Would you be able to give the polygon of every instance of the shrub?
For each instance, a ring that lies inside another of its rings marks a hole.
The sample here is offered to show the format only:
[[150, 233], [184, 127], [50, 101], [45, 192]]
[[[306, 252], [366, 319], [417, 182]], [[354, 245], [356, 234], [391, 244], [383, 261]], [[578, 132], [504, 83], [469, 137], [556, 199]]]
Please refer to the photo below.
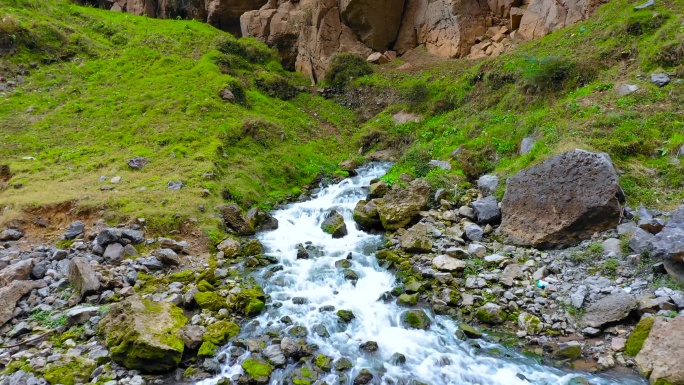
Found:
[[255, 86], [260, 90], [272, 97], [284, 100], [289, 100], [294, 98], [300, 91], [295, 86], [291, 85], [285, 77], [278, 74], [267, 72], [260, 72], [255, 79]]
[[285, 133], [279, 125], [262, 119], [248, 119], [243, 122], [242, 129], [243, 135], [250, 137], [263, 146], [267, 147], [274, 142], [281, 142], [285, 140]]
[[407, 101], [412, 108], [415, 108], [420, 105], [428, 101], [429, 93], [429, 88], [425, 83], [421, 81], [421, 82], [414, 84], [407, 89], [404, 96]]
[[665, 68], [678, 66], [684, 62], [684, 42], [673, 42], [666, 44], [658, 50], [651, 56], [650, 61], [654, 64]]
[[523, 73], [521, 86], [526, 91], [530, 93], [539, 93], [559, 91], [563, 89], [585, 85], [591, 81], [595, 75], [595, 69], [589, 66], [585, 66], [571, 59], [562, 57], [547, 57], [545, 58], [532, 58], [527, 60], [528, 64]]
[[343, 88], [356, 78], [372, 74], [373, 70], [370, 64], [363, 58], [355, 54], [348, 53], [344, 53], [335, 56], [332, 60], [331, 64], [325, 76], [325, 81], [331, 86], [337, 88]]
[[245, 59], [250, 63], [255, 64], [265, 64], [272, 61], [277, 61], [278, 59], [276, 52], [268, 47], [264, 44], [252, 38], [242, 38], [240, 39], [228, 38], [221, 41], [217, 44], [218, 51], [228, 55], [235, 55]]
[[639, 36], [651, 33], [659, 29], [669, 17], [669, 15], [658, 14], [654, 16], [649, 12], [649, 13], [638, 14], [633, 16], [628, 19], [624, 27], [624, 31], [630, 35], [635, 36]]
[[492, 146], [478, 146], [481, 148], [474, 148], [462, 147], [456, 156], [456, 160], [464, 174], [468, 179], [473, 180], [484, 174], [493, 170], [494, 168], [494, 161], [496, 153]]

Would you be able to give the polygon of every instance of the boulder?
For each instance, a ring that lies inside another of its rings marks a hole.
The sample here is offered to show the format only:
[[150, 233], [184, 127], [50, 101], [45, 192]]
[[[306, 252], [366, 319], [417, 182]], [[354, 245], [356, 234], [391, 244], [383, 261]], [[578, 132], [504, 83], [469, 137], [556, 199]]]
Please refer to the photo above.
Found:
[[676, 384], [680, 384], [684, 383], [684, 368], [680, 363], [680, 358], [684, 356], [684, 336], [681, 332], [684, 328], [684, 317], [680, 316], [672, 319], [661, 317], [656, 317], [645, 341], [635, 360], [640, 371], [649, 378], [650, 383]]
[[495, 324], [502, 324], [505, 320], [505, 314], [503, 310], [499, 305], [489, 302], [477, 309], [476, 315], [478, 320], [481, 322], [494, 325]]
[[382, 228], [382, 223], [381, 223], [375, 199], [368, 202], [364, 200], [359, 201], [355, 207], [353, 214], [353, 217], [359, 228], [366, 231], [375, 229]]
[[495, 191], [499, 183], [499, 180], [497, 176], [488, 174], [482, 176], [478, 179], [477, 184], [478, 188], [483, 195], [486, 196], [492, 195]]
[[85, 225], [83, 222], [79, 221], [75, 221], [69, 225], [63, 239], [72, 240], [82, 235], [85, 229]]
[[618, 224], [620, 217], [620, 202], [623, 198], [616, 172], [608, 155], [578, 150], [573, 150], [550, 159], [521, 171], [509, 180], [502, 203], [502, 222], [498, 231], [516, 245], [550, 248], [576, 244], [595, 233], [610, 229]]
[[586, 326], [596, 328], [600, 328], [607, 324], [620, 321], [626, 318], [633, 310], [637, 308], [638, 303], [635, 297], [623, 291], [618, 291], [590, 304], [586, 309], [586, 313], [582, 319], [582, 323]]
[[426, 330], [430, 327], [431, 323], [430, 319], [427, 315], [423, 310], [409, 310], [402, 313], [401, 317], [402, 325], [407, 328], [419, 329]]
[[24, 235], [22, 232], [16, 229], [7, 229], [1, 232], [0, 233], [0, 241], [16, 241], [22, 238]]
[[256, 231], [269, 230], [273, 230], [277, 229], [279, 225], [278, 220], [269, 213], [258, 208], [253, 208], [248, 211], [246, 215], [246, 219], [250, 226], [252, 228]]
[[253, 228], [252, 228], [240, 209], [236, 204], [228, 204], [217, 207], [217, 211], [222, 215], [226, 227], [230, 230], [241, 236], [248, 236], [256, 234]]
[[321, 229], [326, 233], [331, 234], [333, 238], [342, 238], [348, 234], [347, 228], [343, 216], [334, 210], [327, 214], [325, 219], [321, 225]]
[[665, 227], [662, 231], [655, 235], [649, 241], [648, 249], [651, 257], [666, 259], [670, 259], [676, 261], [684, 261], [684, 229], [673, 227]]
[[341, 15], [343, 22], [355, 32], [361, 42], [371, 49], [382, 52], [386, 51], [395, 40], [399, 29], [404, 9], [404, 0], [346, 0], [344, 1], [339, 1]]
[[369, 197], [372, 198], [380, 198], [384, 197], [389, 190], [389, 187], [386, 182], [382, 181], [380, 181], [370, 185], [369, 190]]
[[377, 209], [383, 228], [392, 231], [409, 225], [427, 205], [430, 194], [430, 185], [423, 179], [416, 179], [405, 189], [400, 188], [391, 190], [385, 197], [376, 201]]
[[106, 228], [99, 233], [96, 238], [96, 243], [100, 246], [104, 248], [113, 243], [119, 242], [123, 234], [121, 230], [116, 228]]
[[69, 270], [68, 279], [76, 288], [80, 296], [82, 297], [88, 294], [96, 293], [100, 288], [100, 282], [94, 270], [88, 261], [88, 260], [82, 257], [74, 257], [69, 263]]
[[0, 288], [0, 326], [4, 325], [8, 320], [12, 319], [16, 304], [21, 298], [35, 288], [36, 288], [40, 285], [36, 282], [30, 281], [14, 281]]
[[223, 252], [226, 258], [234, 258], [240, 256], [241, 252], [241, 246], [238, 241], [231, 238], [227, 238], [218, 245], [217, 248], [219, 251]]
[[355, 160], [351, 159], [350, 159], [340, 163], [339, 166], [340, 170], [345, 171], [347, 172], [349, 176], [354, 176], [358, 175], [357, 171], [356, 170], [359, 166], [359, 165]]
[[440, 271], [450, 272], [459, 271], [463, 271], [466, 266], [466, 262], [462, 260], [458, 259], [445, 255], [439, 255], [432, 260], [432, 264], [434, 268]]
[[632, 250], [638, 253], [642, 253], [650, 249], [652, 240], [654, 235], [645, 230], [636, 227], [633, 231], [628, 243], [628, 244]]
[[465, 226], [465, 234], [468, 239], [476, 242], [481, 241], [484, 235], [483, 229], [479, 226], [475, 224], [471, 223], [470, 223]]
[[184, 350], [184, 340], [180, 337], [182, 329], [188, 322], [182, 310], [169, 302], [155, 302], [133, 295], [122, 302], [112, 305], [110, 310], [99, 323], [98, 332], [103, 336], [105, 344], [110, 350], [111, 358], [116, 362], [130, 369], [138, 370], [149, 373], [166, 372], [176, 367], [180, 361]]
[[28, 280], [32, 271], [33, 266], [33, 262], [32, 258], [27, 260], [21, 261], [8, 266], [0, 271], [0, 287], [9, 285], [11, 282], [15, 281]]
[[471, 203], [473, 209], [477, 218], [477, 223], [482, 225], [489, 224], [497, 224], [501, 219], [501, 211], [499, 208], [497, 200], [494, 196], [488, 196], [484, 198]]
[[98, 314], [100, 310], [100, 306], [90, 306], [88, 307], [78, 307], [69, 309], [66, 313], [66, 320], [68, 325], [73, 325], [86, 323], [89, 320], [94, 316]]
[[521, 265], [516, 264], [509, 264], [504, 270], [501, 276], [500, 281], [503, 285], [509, 287], [513, 286], [515, 280], [523, 277], [523, 273]]
[[658, 87], [663, 87], [670, 83], [670, 78], [667, 74], [663, 73], [653, 73], [655, 74], [651, 74], [651, 83], [657, 86]]
[[428, 227], [421, 223], [419, 223], [410, 228], [405, 234], [400, 237], [400, 245], [405, 251], [416, 253], [427, 253], [431, 251], [433, 245], [429, 233]]

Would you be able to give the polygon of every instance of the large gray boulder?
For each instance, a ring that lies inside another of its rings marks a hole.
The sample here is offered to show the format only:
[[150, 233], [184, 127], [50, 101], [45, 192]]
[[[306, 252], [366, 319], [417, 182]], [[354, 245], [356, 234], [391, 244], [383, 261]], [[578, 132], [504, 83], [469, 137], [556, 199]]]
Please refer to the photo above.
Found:
[[384, 198], [375, 200], [379, 216], [384, 229], [392, 231], [405, 227], [415, 220], [421, 211], [426, 208], [430, 194], [430, 187], [424, 179], [415, 179], [409, 186], [404, 189], [400, 188], [391, 190]]
[[680, 384], [684, 383], [684, 366], [681, 365], [681, 358], [684, 357], [684, 335], [681, 330], [684, 330], [684, 317], [679, 316], [672, 319], [661, 317], [656, 318], [646, 339], [641, 350], [640, 350], [635, 359], [637, 365], [639, 369], [645, 376], [649, 377], [650, 383], [661, 383]]
[[71, 284], [75, 286], [80, 296], [82, 297], [88, 294], [97, 292], [100, 288], [100, 283], [96, 273], [86, 258], [76, 257], [70, 261], [69, 266], [68, 278]]
[[33, 260], [31, 259], [18, 262], [9, 266], [4, 269], [0, 270], [0, 287], [5, 286], [14, 281], [19, 280], [28, 280], [32, 270], [33, 266]]
[[576, 244], [594, 234], [615, 227], [618, 223], [620, 216], [620, 202], [623, 198], [617, 175], [610, 158], [607, 154], [596, 153], [580, 150], [574, 150], [549, 159], [539, 164], [523, 170], [509, 179], [502, 203], [502, 223], [498, 231], [514, 244], [542, 248], [550, 248]]
[[403, 249], [409, 252], [420, 253], [428, 253], [431, 251], [433, 244], [430, 236], [428, 227], [421, 223], [419, 223], [410, 228], [405, 234], [400, 237], [400, 244]]
[[0, 288], [0, 326], [4, 325], [8, 320], [12, 319], [16, 303], [25, 295], [35, 288], [45, 285], [44, 281], [14, 281]]
[[587, 307], [586, 312], [582, 319], [583, 324], [589, 327], [600, 328], [607, 324], [620, 321], [624, 319], [637, 307], [638, 303], [635, 297], [623, 291], [618, 291], [592, 303]]
[[501, 218], [501, 211], [498, 205], [497, 199], [493, 196], [488, 196], [484, 198], [471, 203], [472, 208], [473, 208], [476, 215], [478, 224], [495, 224], [499, 222]]
[[355, 207], [353, 214], [353, 218], [360, 229], [365, 230], [381, 229], [382, 225], [376, 204], [376, 199], [367, 202], [364, 200], [359, 201]]

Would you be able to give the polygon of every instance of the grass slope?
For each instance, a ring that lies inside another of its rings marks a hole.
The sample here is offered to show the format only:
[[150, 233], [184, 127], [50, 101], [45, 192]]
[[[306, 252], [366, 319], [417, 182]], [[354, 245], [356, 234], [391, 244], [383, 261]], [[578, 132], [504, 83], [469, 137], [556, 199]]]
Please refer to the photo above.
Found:
[[[12, 81], [16, 73], [26, 73], [26, 82], [0, 94], [0, 163], [9, 163], [13, 175], [8, 188], [0, 192], [0, 201], [11, 209], [0, 214], [0, 221], [15, 218], [23, 208], [77, 199], [79, 206], [106, 207], [116, 220], [123, 216], [148, 218], [148, 223], [163, 233], [191, 216], [203, 224], [216, 223], [212, 206], [230, 200], [245, 206], [272, 203], [289, 195], [296, 195], [319, 174], [334, 174], [338, 162], [349, 155], [349, 139], [354, 126], [354, 114], [324, 99], [298, 90], [307, 80], [283, 70], [273, 52], [258, 42], [235, 38], [200, 22], [152, 19], [76, 6], [65, 0], [11, 0], [0, 3], [0, 49], [3, 55], [0, 71]], [[125, 161], [136, 156], [148, 157], [152, 162], [141, 171], [130, 170]], [[123, 178], [112, 191], [101, 191], [100, 176]], [[222, 100], [218, 92], [228, 86], [242, 103], [229, 103]], [[182, 181], [186, 186], [180, 191], [167, 190], [167, 181]], [[207, 207], [206, 214], [198, 210], [199, 204]], [[214, 173], [216, 177], [206, 178], [205, 173]]]
[[[684, 196], [684, 167], [676, 155], [684, 140], [684, 83], [675, 80], [684, 78], [684, 2], [672, 0], [658, 1], [656, 7], [641, 11], [632, 10], [640, 1], [612, 0], [590, 19], [536, 41], [522, 45], [519, 49], [500, 57], [478, 62], [461, 60], [420, 65], [409, 71], [396, 69], [402, 61], [394, 62], [390, 68], [356, 81], [355, 86], [398, 90], [404, 100], [369, 122], [359, 136], [360, 143], [368, 148], [380, 148], [411, 139], [403, 158], [385, 178], [392, 183], [403, 172], [426, 177], [436, 185], [450, 186], [460, 180], [465, 187], [482, 173], [495, 172], [505, 177], [526, 166], [568, 149], [581, 148], [609, 153], [620, 170], [622, 184], [631, 205], [643, 204], [665, 208], [677, 207]], [[400, 110], [410, 110], [424, 115], [424, 122], [395, 126], [390, 114]], [[669, 72], [674, 82], [662, 89], [650, 84], [650, 73]], [[453, 171], [432, 170], [426, 166], [430, 159], [452, 160]], [[525, 136], [533, 136], [538, 140], [530, 154], [519, 156], [519, 144]], [[617, 96], [616, 89], [622, 84], [636, 84], [640, 90], [627, 96]]]

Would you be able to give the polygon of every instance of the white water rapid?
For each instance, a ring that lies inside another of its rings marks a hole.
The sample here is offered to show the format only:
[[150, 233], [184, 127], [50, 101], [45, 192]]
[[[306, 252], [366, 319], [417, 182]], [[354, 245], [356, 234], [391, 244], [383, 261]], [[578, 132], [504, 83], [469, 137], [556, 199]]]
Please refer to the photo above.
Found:
[[[335, 371], [318, 375], [318, 383], [351, 385], [362, 368], [370, 369], [374, 375], [373, 384], [411, 384], [412, 379], [432, 385], [458, 384], [489, 385], [569, 384], [572, 379], [581, 376], [595, 384], [646, 384], [642, 379], [622, 373], [621, 378], [569, 372], [541, 365], [534, 360], [482, 339], [477, 342], [484, 348], [479, 350], [456, 338], [457, 322], [446, 316], [436, 316], [426, 309], [432, 322], [428, 330], [405, 329], [401, 326], [400, 314], [408, 309], [378, 300], [380, 296], [397, 285], [394, 275], [378, 265], [373, 253], [383, 241], [381, 235], [372, 235], [357, 229], [352, 218], [353, 209], [358, 201], [365, 198], [370, 181], [383, 175], [389, 167], [385, 164], [371, 164], [359, 169], [359, 175], [323, 189], [309, 201], [293, 204], [273, 214], [279, 220], [279, 229], [258, 235], [268, 255], [276, 256], [284, 268], [265, 281], [262, 276], [268, 269], [255, 273], [255, 278], [272, 298], [263, 314], [244, 325], [240, 338], [258, 338], [268, 331], [281, 329], [282, 336], [291, 327], [301, 325], [308, 329], [307, 341], [317, 345], [321, 353], [336, 359], [345, 356], [355, 365], [344, 377]], [[321, 230], [320, 225], [331, 208], [344, 216], [349, 235], [336, 240]], [[215, 385], [223, 376], [235, 380], [242, 372], [240, 363], [251, 356], [248, 352], [231, 361], [229, 351], [234, 348], [230, 345], [225, 348], [228, 360], [218, 377], [202, 381], [197, 385]], [[335, 267], [335, 263], [352, 252], [352, 268], [360, 276], [356, 285], [343, 278], [343, 269]], [[324, 250], [324, 256], [296, 260], [297, 244], [310, 242]], [[289, 375], [295, 367], [291, 361], [288, 367], [274, 370], [269, 384], [290, 384]], [[348, 325], [338, 325], [337, 310], [351, 310], [356, 318]], [[367, 341], [376, 341], [380, 349], [373, 353], [362, 352], [358, 346]], [[312, 331], [318, 323], [325, 326], [331, 336], [324, 339]], [[395, 353], [406, 355], [406, 364], [392, 365], [389, 358]], [[293, 304], [292, 297], [305, 297], [309, 302], [302, 305]], [[506, 354], [486, 355], [487, 348], [497, 348]], [[294, 322], [288, 327], [279, 320], [288, 315]], [[333, 305], [336, 311], [320, 312], [319, 307]], [[281, 307], [272, 306], [278, 302], [282, 303]]]

